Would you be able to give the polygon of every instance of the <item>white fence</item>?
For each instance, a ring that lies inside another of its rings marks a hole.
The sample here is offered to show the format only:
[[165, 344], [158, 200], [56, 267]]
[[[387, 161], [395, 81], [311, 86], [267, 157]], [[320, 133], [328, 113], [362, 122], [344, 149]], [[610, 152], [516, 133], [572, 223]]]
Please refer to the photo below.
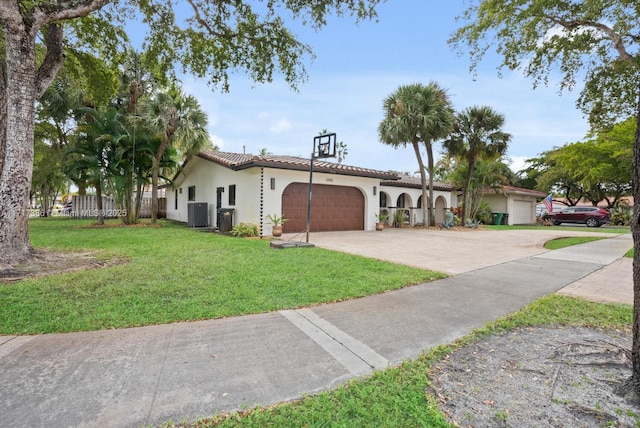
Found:
[[[72, 196], [72, 209], [69, 215], [80, 218], [97, 218], [99, 213], [96, 196], [90, 195], [92, 196]], [[105, 218], [115, 218], [126, 215], [126, 213], [123, 209], [116, 206], [113, 196], [102, 196], [102, 208]], [[151, 218], [151, 197], [143, 197], [142, 199], [139, 217], [142, 218]], [[159, 207], [162, 207], [162, 202]]]

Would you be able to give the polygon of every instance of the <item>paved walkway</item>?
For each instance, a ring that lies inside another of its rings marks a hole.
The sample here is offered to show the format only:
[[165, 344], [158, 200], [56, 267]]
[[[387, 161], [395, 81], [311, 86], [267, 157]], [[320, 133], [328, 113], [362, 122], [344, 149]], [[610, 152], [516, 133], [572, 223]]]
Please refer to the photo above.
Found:
[[[517, 244], [542, 240], [530, 234], [494, 235], [508, 240], [497, 246], [491, 242], [492, 236], [479, 232], [456, 238], [452, 234], [437, 238], [434, 230], [427, 250], [415, 242], [411, 252], [427, 253], [438, 251], [440, 260], [444, 250], [433, 249], [434, 240], [444, 239], [448, 244], [443, 253], [467, 269], [445, 279], [365, 298], [309, 308], [217, 320], [82, 333], [0, 337], [0, 427], [138, 427], [168, 421], [190, 420], [257, 404], [270, 404], [331, 388], [345, 381], [417, 356], [424, 350], [456, 339], [496, 318], [517, 310], [543, 295], [573, 286], [578, 290], [589, 287], [575, 285], [595, 275], [604, 275], [599, 282], [609, 282], [608, 295], [617, 287], [617, 270], [628, 270], [629, 264], [619, 258], [632, 246], [631, 235], [623, 235], [551, 252], [546, 251], [537, 244]], [[394, 232], [381, 236], [364, 232], [359, 238], [365, 247], [367, 239], [390, 239]], [[320, 246], [326, 245], [327, 237], [312, 235], [312, 241]], [[388, 242], [388, 251], [377, 251], [396, 258], [394, 244]], [[453, 255], [467, 254], [468, 259]]]

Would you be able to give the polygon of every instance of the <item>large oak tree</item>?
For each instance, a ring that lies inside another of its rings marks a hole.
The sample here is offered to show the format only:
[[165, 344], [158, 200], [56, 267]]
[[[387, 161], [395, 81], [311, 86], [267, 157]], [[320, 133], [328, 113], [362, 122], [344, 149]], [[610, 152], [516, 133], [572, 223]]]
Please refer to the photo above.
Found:
[[[548, 82], [549, 77], [559, 75], [562, 89], [570, 89], [580, 80], [585, 81], [577, 104], [589, 117], [591, 124], [596, 130], [628, 116], [634, 116], [640, 125], [640, 1], [631, 0], [473, 0], [461, 17], [462, 23], [450, 40], [453, 46], [470, 55], [472, 70], [493, 46], [502, 58], [501, 66], [522, 72], [533, 80], [534, 85]], [[631, 225], [635, 251], [633, 272], [634, 286], [634, 311], [632, 356], [633, 374], [625, 386], [625, 391], [640, 397], [640, 210], [635, 209]], [[636, 201], [640, 201], [640, 126], [636, 129], [632, 170], [633, 194]]]
[[268, 82], [280, 74], [293, 88], [306, 77], [303, 62], [311, 53], [310, 47], [298, 40], [285, 26], [285, 19], [297, 19], [316, 28], [324, 26], [329, 15], [351, 15], [359, 19], [369, 19], [376, 15], [375, 8], [382, 0], [273, 0], [266, 2], [230, 0], [187, 0], [174, 2], [149, 0], [2, 0], [0, 4], [1, 46], [0, 59], [0, 205], [0, 252], [3, 256], [1, 263], [8, 264], [28, 258], [32, 251], [28, 237], [28, 209], [34, 150], [34, 104], [54, 79], [64, 62], [65, 50], [78, 52], [94, 50], [122, 55], [122, 28], [132, 25], [131, 20], [140, 19], [148, 29], [145, 46], [161, 70], [169, 72], [177, 64], [182, 64], [182, 70], [207, 79], [224, 90], [228, 89], [228, 72], [233, 69], [244, 70], [255, 82]]

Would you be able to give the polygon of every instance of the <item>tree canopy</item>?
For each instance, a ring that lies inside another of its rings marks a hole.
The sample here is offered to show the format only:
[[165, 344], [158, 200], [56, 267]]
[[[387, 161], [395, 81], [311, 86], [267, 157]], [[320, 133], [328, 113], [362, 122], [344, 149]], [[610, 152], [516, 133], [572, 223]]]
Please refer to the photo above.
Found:
[[[329, 15], [350, 15], [357, 20], [375, 18], [376, 6], [385, 0], [272, 0], [265, 2], [230, 0], [190, 0], [171, 2], [150, 2], [146, 0], [20, 0], [0, 2], [0, 101], [0, 200], [0, 248], [7, 264], [26, 259], [32, 252], [28, 237], [28, 210], [34, 155], [34, 133], [35, 103], [55, 78], [66, 57], [71, 57], [86, 70], [102, 62], [92, 62], [93, 57], [120, 65], [129, 48], [128, 38], [123, 29], [132, 26], [147, 29], [143, 44], [155, 71], [162, 76], [180, 70], [208, 80], [214, 86], [227, 90], [229, 73], [233, 70], [245, 71], [255, 82], [269, 82], [280, 76], [293, 87], [306, 78], [304, 59], [313, 55], [310, 46], [299, 40], [286, 26], [287, 20], [294, 19], [318, 29], [324, 26]], [[96, 73], [87, 73], [87, 79], [101, 79], [105, 84], [96, 86], [95, 98], [104, 100], [115, 93], [116, 76], [106, 71], [114, 67], [95, 67]]]
[[584, 0], [579, 2], [568, 0], [484, 0], [475, 2], [458, 18], [463, 24], [452, 36], [449, 41], [460, 53], [470, 55], [472, 71], [493, 47], [502, 59], [500, 67], [520, 71], [532, 79], [534, 85], [547, 84], [558, 75], [560, 89], [572, 89], [581, 81], [585, 82], [578, 100], [578, 107], [587, 114], [594, 125], [610, 124], [624, 117], [634, 116], [637, 110], [638, 83], [640, 74], [640, 5], [636, 0]]
[[562, 195], [568, 205], [576, 205], [582, 198], [590, 201], [595, 205], [604, 199], [610, 208], [615, 206], [623, 196], [628, 196], [631, 192], [631, 169], [633, 154], [633, 146], [636, 129], [635, 118], [630, 118], [615, 125], [611, 128], [597, 133], [593, 138], [585, 141], [568, 144], [543, 153], [537, 158], [528, 160], [529, 166], [525, 171], [527, 177], [534, 179], [538, 190]]
[[[520, 71], [532, 79], [534, 85], [546, 84], [558, 74], [560, 79], [560, 89], [571, 89], [580, 81], [585, 82], [576, 105], [588, 116], [593, 128], [599, 129], [630, 116], [635, 116], [637, 126], [634, 142], [632, 173], [634, 200], [640, 202], [640, 112], [640, 2], [633, 0], [473, 0], [461, 17], [462, 25], [451, 37], [450, 43], [462, 53], [467, 53], [471, 59], [471, 69], [474, 71], [489, 49], [494, 47], [501, 58], [500, 67]], [[633, 375], [622, 389], [640, 401], [640, 210], [634, 210], [631, 226], [634, 240], [634, 312], [632, 358]]]

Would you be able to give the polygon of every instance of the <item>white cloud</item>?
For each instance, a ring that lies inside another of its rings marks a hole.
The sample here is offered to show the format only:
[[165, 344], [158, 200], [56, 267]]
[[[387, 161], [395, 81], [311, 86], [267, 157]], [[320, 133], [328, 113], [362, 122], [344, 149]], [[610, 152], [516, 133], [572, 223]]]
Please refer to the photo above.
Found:
[[292, 125], [288, 120], [284, 119], [280, 119], [271, 124], [272, 125], [268, 128], [273, 133], [279, 134], [288, 131], [292, 129]]
[[513, 172], [517, 173], [522, 170], [526, 167], [526, 160], [531, 158], [530, 157], [518, 156], [514, 156], [509, 158], [510, 159], [510, 163], [509, 167]]

